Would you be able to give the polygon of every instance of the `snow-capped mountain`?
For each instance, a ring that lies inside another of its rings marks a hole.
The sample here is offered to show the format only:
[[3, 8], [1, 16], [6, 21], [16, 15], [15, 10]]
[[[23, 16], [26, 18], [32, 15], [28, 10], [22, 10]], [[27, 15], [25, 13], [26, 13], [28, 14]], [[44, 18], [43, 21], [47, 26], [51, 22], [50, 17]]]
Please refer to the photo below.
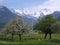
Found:
[[50, 10], [52, 9], [48, 9], [44, 8], [46, 9], [41, 9], [40, 12], [41, 12], [45, 15], [51, 14], [55, 11]]
[[30, 16], [38, 18], [40, 17], [38, 16], [43, 17], [45, 15], [47, 15], [53, 13], [53, 11], [49, 9], [48, 9], [44, 8], [46, 9], [42, 9], [38, 11], [27, 10], [29, 9], [25, 10], [27, 9], [19, 10], [15, 9], [15, 13], [16, 13], [21, 16]]
[[38, 18], [40, 17], [41, 18], [49, 14], [52, 14], [52, 16], [59, 20], [60, 20], [60, 11], [52, 11], [49, 9], [44, 9], [37, 11], [32, 11], [27, 9], [26, 11], [26, 9], [22, 10], [18, 10], [14, 9], [16, 10], [13, 9], [11, 10], [4, 6], [0, 6], [0, 28], [4, 26], [8, 21], [16, 17], [20, 17], [18, 18], [22, 17], [22, 19], [23, 19], [30, 24], [33, 25], [36, 23]]
[[26, 21], [32, 25], [33, 25], [38, 21], [36, 20], [40, 17], [41, 18], [48, 14], [52, 13], [53, 12], [49, 9], [43, 9], [38, 11], [34, 11], [27, 9], [20, 10], [14, 9], [16, 10], [12, 12], [14, 12], [18, 15], [23, 17], [25, 21]]
[[28, 10], [15, 10], [15, 13], [20, 16], [22, 16], [25, 21], [32, 25], [36, 24], [34, 23], [38, 21], [37, 20], [36, 16], [33, 15], [35, 15], [34, 12], [31, 11], [31, 12]]

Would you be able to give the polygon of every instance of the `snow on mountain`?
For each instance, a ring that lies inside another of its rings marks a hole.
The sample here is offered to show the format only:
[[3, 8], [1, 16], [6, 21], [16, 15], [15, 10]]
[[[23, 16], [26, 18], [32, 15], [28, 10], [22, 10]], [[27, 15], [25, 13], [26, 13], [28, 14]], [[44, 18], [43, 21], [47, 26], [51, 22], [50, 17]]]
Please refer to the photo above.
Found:
[[20, 9], [15, 9], [15, 11], [13, 11], [14, 13], [20, 16], [22, 16], [25, 21], [32, 25], [33, 25], [38, 21], [36, 20], [40, 17], [41, 18], [48, 14], [51, 14], [53, 12], [49, 9], [44, 9], [37, 11], [32, 10], [28, 9], [18, 10]]
[[[22, 16], [23, 19], [27, 22], [29, 22], [27, 23], [32, 25], [32, 26], [36, 23], [38, 18], [41, 17], [43, 17], [48, 14], [52, 14], [52, 16], [60, 20], [60, 11], [52, 11], [49, 9], [45, 9], [47, 8], [43, 9], [39, 10], [40, 11], [35, 11], [28, 9], [18, 10], [20, 9], [16, 10], [18, 9], [13, 10], [15, 9], [8, 9], [7, 7], [1, 6], [0, 7], [0, 27], [2, 27], [10, 20], [16, 17], [20, 17], [19, 18]], [[54, 12], [54, 13], [53, 14], [53, 12]], [[17, 15], [18, 15], [19, 16], [17, 16]]]
[[38, 11], [33, 11], [28, 9], [18, 10], [20, 9], [15, 9], [15, 13], [16, 13], [21, 16], [27, 15], [25, 16], [30, 16], [38, 18], [40, 17], [38, 16], [43, 17], [45, 15], [47, 15], [53, 13], [53, 11], [49, 9], [45, 9], [47, 8], [43, 9], [42, 9]]
[[27, 15], [35, 17], [34, 14], [34, 12], [29, 10], [24, 10], [26, 9], [22, 10], [16, 10], [15, 8], [15, 13], [16, 13], [21, 16], [25, 16], [23, 15], [29, 16]]
[[42, 9], [39, 11], [43, 12], [44, 15], [53, 14], [51, 13], [55, 12], [50, 9], [48, 9], [44, 8], [46, 9]]
[[37, 21], [37, 19], [34, 12], [27, 9], [28, 10], [25, 9], [23, 10], [15, 10], [15, 13], [20, 16], [22, 16], [25, 21], [32, 25], [34, 25]]

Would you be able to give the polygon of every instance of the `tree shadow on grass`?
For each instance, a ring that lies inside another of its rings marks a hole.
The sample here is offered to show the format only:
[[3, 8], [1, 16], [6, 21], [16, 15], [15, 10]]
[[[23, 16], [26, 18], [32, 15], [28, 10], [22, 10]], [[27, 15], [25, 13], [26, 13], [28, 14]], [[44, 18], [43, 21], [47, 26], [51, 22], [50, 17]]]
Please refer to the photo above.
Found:
[[0, 38], [0, 41], [12, 41], [12, 39], [6, 38]]
[[50, 41], [52, 42], [59, 43], [60, 43], [60, 39], [51, 39]]
[[43, 38], [38, 38], [31, 37], [27, 38], [22, 39], [24, 40], [43, 40]]
[[1, 38], [0, 37], [0, 41], [12, 42], [18, 42], [22, 40], [15, 40], [13, 37], [13, 39], [10, 37], [11, 38], [5, 37]]
[[27, 39], [22, 39], [25, 40], [37, 40], [37, 38], [25, 38]]

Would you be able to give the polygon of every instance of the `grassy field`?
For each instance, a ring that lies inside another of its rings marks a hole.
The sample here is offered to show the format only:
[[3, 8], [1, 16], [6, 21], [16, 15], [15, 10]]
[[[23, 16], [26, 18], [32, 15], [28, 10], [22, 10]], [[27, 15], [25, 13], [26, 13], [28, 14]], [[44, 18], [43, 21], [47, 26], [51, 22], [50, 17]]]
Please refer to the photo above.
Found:
[[22, 40], [19, 40], [19, 38], [16, 34], [14, 37], [13, 41], [11, 40], [11, 36], [4, 36], [0, 35], [0, 45], [60, 45], [60, 34], [54, 34], [52, 35], [52, 39], [49, 39], [49, 36], [47, 36], [47, 39], [44, 39], [44, 34], [23, 34], [22, 36]]

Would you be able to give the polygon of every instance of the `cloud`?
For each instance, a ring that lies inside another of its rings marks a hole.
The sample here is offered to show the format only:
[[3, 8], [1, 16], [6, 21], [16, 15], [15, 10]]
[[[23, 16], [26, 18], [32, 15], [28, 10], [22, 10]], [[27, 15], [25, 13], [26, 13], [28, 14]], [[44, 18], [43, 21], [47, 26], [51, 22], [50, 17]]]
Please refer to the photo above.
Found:
[[45, 2], [44, 3], [34, 7], [33, 9], [37, 10], [44, 9], [44, 8], [51, 9], [53, 11], [57, 10], [60, 11], [60, 7], [59, 3], [60, 5], [60, 0], [49, 0]]

